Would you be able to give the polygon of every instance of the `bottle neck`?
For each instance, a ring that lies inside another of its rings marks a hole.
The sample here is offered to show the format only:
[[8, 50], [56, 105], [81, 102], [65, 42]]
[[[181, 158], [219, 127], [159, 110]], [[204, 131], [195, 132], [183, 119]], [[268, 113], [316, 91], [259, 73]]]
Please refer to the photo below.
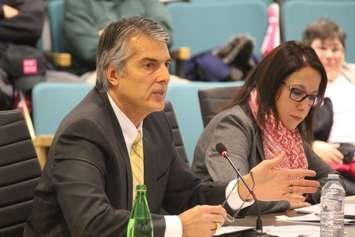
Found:
[[136, 200], [142, 200], [146, 198], [146, 191], [140, 190], [138, 190], [136, 196]]
[[132, 211], [131, 216], [131, 218], [146, 218], [150, 219], [151, 217], [149, 208], [146, 196], [146, 191], [138, 191], [136, 197]]
[[146, 190], [137, 190], [137, 192], [133, 207], [134, 210], [137, 206], [146, 205], [147, 205], [147, 203]]

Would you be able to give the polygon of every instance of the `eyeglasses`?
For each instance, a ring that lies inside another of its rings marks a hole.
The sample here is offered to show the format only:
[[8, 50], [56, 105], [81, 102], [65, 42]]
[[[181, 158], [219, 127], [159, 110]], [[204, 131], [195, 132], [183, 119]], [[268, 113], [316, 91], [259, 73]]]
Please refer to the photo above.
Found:
[[307, 98], [310, 103], [308, 104], [313, 107], [318, 105], [322, 102], [322, 98], [317, 95], [312, 94], [308, 94], [303, 90], [299, 88], [295, 87], [294, 87], [291, 85], [287, 85], [285, 84], [289, 90], [290, 91], [289, 96], [290, 99], [296, 102], [301, 102]]

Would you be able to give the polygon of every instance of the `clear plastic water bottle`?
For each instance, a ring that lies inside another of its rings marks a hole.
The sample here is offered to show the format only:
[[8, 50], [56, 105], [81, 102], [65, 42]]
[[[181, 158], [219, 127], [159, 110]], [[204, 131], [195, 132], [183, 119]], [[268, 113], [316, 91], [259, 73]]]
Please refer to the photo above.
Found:
[[344, 209], [345, 191], [340, 181], [340, 178], [338, 174], [329, 174], [327, 183], [323, 186], [321, 194], [320, 229], [320, 237], [340, 237], [344, 235]]

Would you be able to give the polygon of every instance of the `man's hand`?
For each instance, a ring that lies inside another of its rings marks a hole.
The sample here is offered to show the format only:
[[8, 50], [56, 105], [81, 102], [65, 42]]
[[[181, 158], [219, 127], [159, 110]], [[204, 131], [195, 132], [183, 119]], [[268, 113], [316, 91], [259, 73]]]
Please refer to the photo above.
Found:
[[201, 206], [196, 206], [193, 208], [186, 211], [179, 215], [182, 224], [183, 230], [183, 237], [197, 237], [195, 236], [204, 237], [208, 237], [212, 236], [217, 228], [223, 224], [226, 217], [226, 213], [225, 209], [221, 206], [214, 206], [205, 205]]
[[312, 149], [323, 161], [329, 165], [340, 164], [342, 163], [343, 159], [343, 154], [337, 149], [339, 146], [339, 144], [334, 144], [321, 141], [314, 141], [312, 144]]
[[17, 9], [5, 4], [3, 6], [4, 17], [5, 19], [9, 19], [14, 17], [18, 15], [19, 13], [19, 11]]
[[[283, 153], [271, 160], [265, 160], [263, 161], [251, 170], [255, 182], [254, 193], [259, 200], [266, 201], [271, 201], [286, 200], [291, 203], [300, 203], [300, 205], [305, 205], [303, 193], [313, 193], [317, 191], [320, 185], [318, 181], [304, 179], [305, 176], [313, 177], [317, 174], [314, 171], [305, 169], [294, 169], [278, 168], [285, 155]], [[238, 187], [240, 197], [243, 199], [248, 196], [247, 191], [239, 180]], [[252, 187], [252, 179], [250, 173], [244, 177], [249, 185], [249, 187]]]

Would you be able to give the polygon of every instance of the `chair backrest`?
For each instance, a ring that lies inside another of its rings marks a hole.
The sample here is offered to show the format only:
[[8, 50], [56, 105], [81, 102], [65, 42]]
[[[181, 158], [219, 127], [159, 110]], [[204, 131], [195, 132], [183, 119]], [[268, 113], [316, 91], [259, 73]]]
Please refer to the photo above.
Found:
[[40, 83], [33, 88], [32, 95], [33, 119], [36, 134], [54, 134], [58, 127], [61, 121], [81, 100], [89, 91], [93, 86], [88, 84], [82, 83]]
[[23, 116], [21, 112], [17, 110], [12, 110], [8, 111], [0, 111], [0, 198], [0, 237], [20, 237], [23, 233], [23, 226], [27, 219], [32, 207], [34, 190], [38, 182], [41, 172], [38, 160]]
[[218, 83], [206, 82], [196, 82], [184, 84], [175, 83], [171, 83], [168, 89], [167, 98], [173, 105], [177, 115], [177, 119], [185, 146], [186, 151], [189, 161], [192, 161], [193, 157], [193, 153], [198, 139], [203, 131], [203, 126], [200, 109], [198, 95], [198, 90], [203, 89], [219, 87], [238, 86], [244, 83], [240, 81], [238, 82], [226, 83], [216, 82]]
[[[54, 134], [61, 121], [77, 103], [78, 104], [93, 86], [88, 84], [60, 83], [42, 83], [35, 86], [32, 92], [33, 120], [35, 130], [37, 134]], [[198, 97], [198, 89], [219, 87], [236, 86], [240, 85], [244, 82], [220, 83], [203, 82], [183, 83], [172, 83], [169, 84], [167, 95], [167, 99], [173, 104], [182, 137], [185, 147], [188, 159], [192, 160], [195, 145], [203, 129], [200, 109]]]
[[47, 1], [47, 10], [49, 21], [49, 26], [51, 34], [51, 43], [52, 51], [57, 52], [65, 52], [65, 47], [63, 44], [63, 29], [64, 7], [64, 0], [50, 0], [52, 1]]
[[185, 46], [190, 48], [192, 54], [211, 49], [224, 44], [228, 40], [238, 34], [245, 33], [255, 38], [256, 42], [255, 53], [259, 54], [259, 50], [267, 29], [267, 4], [261, 0], [244, 0], [232, 1], [233, 0], [214, 1], [216, 2], [208, 1], [204, 4], [202, 0], [197, 3], [174, 3], [167, 6], [172, 16], [174, 32], [173, 49]]
[[164, 111], [167, 116], [168, 121], [172, 130], [173, 134], [174, 141], [176, 150], [179, 157], [181, 159], [188, 164], [188, 161], [181, 134], [179, 128], [179, 126], [176, 117], [175, 112], [171, 103], [172, 102], [166, 101]]
[[240, 88], [240, 86], [236, 86], [238, 87], [224, 87], [208, 89], [203, 89], [198, 91], [199, 100], [202, 118], [203, 120], [204, 127], [206, 127], [210, 120], [218, 113], [227, 105], [232, 102], [232, 100], [235, 95]]
[[339, 1], [319, 0], [315, 1], [303, 0], [289, 0], [284, 2], [281, 9], [281, 15], [283, 24], [284, 40], [300, 40], [302, 37], [302, 33], [307, 25], [321, 17], [326, 17], [332, 19], [343, 28], [347, 35], [346, 44], [346, 57], [348, 61], [353, 62], [355, 61], [355, 29], [354, 25], [355, 19], [355, 1]]

